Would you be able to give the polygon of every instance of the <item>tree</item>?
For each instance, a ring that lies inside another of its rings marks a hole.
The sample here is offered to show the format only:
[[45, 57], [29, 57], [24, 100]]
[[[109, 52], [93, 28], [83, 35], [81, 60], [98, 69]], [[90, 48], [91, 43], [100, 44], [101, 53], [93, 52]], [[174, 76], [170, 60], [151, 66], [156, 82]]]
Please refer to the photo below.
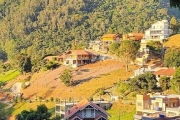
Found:
[[160, 52], [161, 54], [162, 48], [163, 47], [161, 42], [157, 41], [149, 41], [147, 44], [147, 46], [152, 53], [154, 55], [158, 55]]
[[28, 111], [27, 110], [23, 110], [20, 114], [16, 115], [16, 120], [45, 120], [46, 118], [46, 120], [50, 118], [51, 117], [51, 113], [49, 111], [48, 113], [48, 108], [43, 104], [38, 106], [37, 105], [37, 110], [36, 111], [32, 110]]
[[170, 49], [166, 50], [164, 60], [165, 65], [169, 67], [179, 67], [180, 65], [180, 48], [172, 47], [173, 48], [168, 48]]
[[117, 52], [117, 56], [126, 64], [126, 71], [128, 71], [128, 67], [131, 61], [134, 61], [136, 57], [137, 51], [138, 53], [139, 45], [133, 41], [128, 40], [124, 40], [124, 42], [123, 40]]
[[25, 54], [21, 53], [17, 55], [15, 59], [16, 59], [16, 61], [18, 68], [21, 73], [26, 72], [31, 72], [31, 70], [32, 66], [30, 58]]
[[176, 0], [170, 0], [170, 4], [172, 7], [176, 7], [180, 9], [180, 1]]
[[65, 69], [61, 75], [60, 78], [63, 83], [67, 86], [71, 85], [72, 73], [73, 72], [69, 69]]
[[180, 67], [176, 68], [176, 71], [173, 77], [174, 78], [170, 80], [170, 88], [176, 92], [178, 93], [179, 91], [179, 83], [178, 83], [180, 79]]
[[155, 75], [150, 72], [147, 72], [147, 73], [139, 75], [140, 76], [136, 76], [136, 77], [131, 79], [130, 82], [130, 83], [132, 86], [133, 87], [137, 88], [138, 87], [140, 89], [149, 90], [147, 91], [152, 91], [152, 89], [156, 87], [157, 80], [156, 79]]
[[177, 19], [173, 16], [170, 21], [170, 27], [172, 30], [173, 31], [172, 34], [177, 34], [179, 31], [179, 25]]
[[109, 49], [110, 53], [115, 54], [116, 54], [118, 47], [119, 49], [120, 44], [116, 42], [115, 42], [111, 44], [110, 43]]
[[159, 79], [159, 83], [163, 91], [164, 91], [170, 88], [170, 77], [164, 76]]

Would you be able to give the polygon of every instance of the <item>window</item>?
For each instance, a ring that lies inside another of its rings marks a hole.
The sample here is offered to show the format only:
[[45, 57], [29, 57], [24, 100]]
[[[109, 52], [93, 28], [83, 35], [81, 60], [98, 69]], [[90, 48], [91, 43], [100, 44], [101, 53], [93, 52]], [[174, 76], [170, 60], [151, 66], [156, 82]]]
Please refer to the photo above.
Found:
[[85, 118], [94, 118], [95, 116], [95, 109], [91, 106], [87, 106], [82, 112], [82, 117]]
[[142, 106], [142, 103], [138, 102], [137, 104], [138, 106]]

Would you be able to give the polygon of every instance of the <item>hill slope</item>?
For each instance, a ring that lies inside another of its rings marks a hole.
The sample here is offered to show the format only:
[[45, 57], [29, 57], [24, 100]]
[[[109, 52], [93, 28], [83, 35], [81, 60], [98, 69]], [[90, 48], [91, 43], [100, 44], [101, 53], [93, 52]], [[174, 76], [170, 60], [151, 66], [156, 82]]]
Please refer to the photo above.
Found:
[[[58, 54], [70, 48], [72, 44], [72, 40], [82, 44], [86, 46], [89, 40], [93, 40], [105, 33], [115, 33], [138, 32], [142, 32], [150, 26], [150, 24], [158, 20], [169, 19], [173, 16], [180, 18], [180, 12], [176, 12], [179, 10], [170, 8], [169, 4], [169, 0], [161, 0], [160, 3], [153, 0], [144, 1], [144, 0], [101, 0], [38, 0], [40, 1], [34, 0], [8, 0], [0, 3], [0, 49], [6, 53], [9, 59], [13, 59], [16, 54], [20, 52], [27, 53], [33, 59], [41, 58], [45, 55], [50, 54]], [[12, 48], [7, 50], [7, 47]]]
[[170, 37], [169, 37], [168, 41], [164, 44], [164, 46], [169, 47], [180, 47], [180, 34], [176, 34], [178, 35], [174, 35]]

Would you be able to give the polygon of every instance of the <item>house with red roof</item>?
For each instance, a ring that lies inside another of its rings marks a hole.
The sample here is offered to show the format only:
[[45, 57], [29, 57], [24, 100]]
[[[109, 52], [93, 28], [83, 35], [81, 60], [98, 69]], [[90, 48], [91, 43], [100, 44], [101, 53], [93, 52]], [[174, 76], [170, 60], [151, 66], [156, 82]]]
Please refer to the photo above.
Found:
[[175, 73], [175, 69], [171, 68], [164, 68], [160, 69], [158, 71], [154, 72], [154, 75], [156, 75], [157, 80], [161, 79], [159, 78], [163, 76], [171, 77], [172, 78]]
[[108, 118], [109, 114], [103, 109], [96, 104], [84, 98], [83, 100], [82, 100], [71, 108], [65, 113], [65, 119], [68, 120], [108, 120]]
[[59, 56], [59, 60], [60, 58], [62, 62], [63, 60], [64, 65], [74, 67], [72, 68], [76, 68], [76, 67], [91, 63], [95, 61], [96, 61], [96, 55], [89, 51], [85, 50], [71, 50], [67, 52], [63, 55]]

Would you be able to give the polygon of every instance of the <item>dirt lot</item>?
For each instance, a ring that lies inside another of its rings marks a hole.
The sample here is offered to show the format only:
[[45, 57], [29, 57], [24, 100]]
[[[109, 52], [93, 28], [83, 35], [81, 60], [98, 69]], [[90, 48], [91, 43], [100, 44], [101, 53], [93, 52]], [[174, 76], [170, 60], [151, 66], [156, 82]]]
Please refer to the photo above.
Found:
[[[67, 87], [60, 81], [59, 77], [64, 68], [66, 67], [62, 66], [54, 70], [38, 73], [37, 73], [32, 76], [31, 83], [30, 87], [27, 88], [22, 91], [25, 98], [30, 98], [32, 99], [37, 97], [35, 96], [41, 96], [42, 98], [57, 97], [63, 97], [76, 96], [79, 94], [76, 92], [74, 92], [74, 88], [75, 90], [78, 86], [78, 84], [84, 84], [94, 78], [99, 76], [121, 68], [123, 64], [118, 61], [111, 60], [107, 60], [105, 61], [101, 61], [83, 66], [79, 67], [80, 68], [73, 69], [73, 81], [77, 81], [75, 82], [79, 83], [75, 86], [71, 87]], [[90, 90], [88, 87], [87, 90]], [[68, 92], [68, 96], [67, 94]]]

